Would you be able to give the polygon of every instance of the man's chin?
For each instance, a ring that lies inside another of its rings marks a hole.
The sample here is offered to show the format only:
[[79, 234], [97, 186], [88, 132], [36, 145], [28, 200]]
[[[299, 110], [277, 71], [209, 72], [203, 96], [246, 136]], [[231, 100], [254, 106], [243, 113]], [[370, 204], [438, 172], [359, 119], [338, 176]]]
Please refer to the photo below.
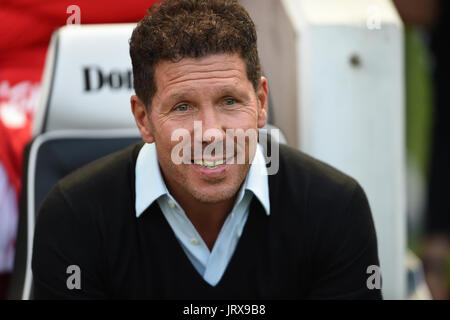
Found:
[[201, 190], [197, 189], [195, 190], [191, 193], [194, 198], [200, 202], [206, 204], [217, 204], [231, 199], [235, 196], [238, 191], [239, 190], [213, 190], [216, 188], [212, 187], [214, 188], [209, 188], [209, 190]]
[[234, 198], [239, 190], [240, 187], [245, 178], [246, 172], [242, 171], [241, 166], [235, 165], [227, 165], [224, 172], [210, 175], [200, 172], [191, 167], [190, 174], [186, 177], [187, 191], [197, 200], [206, 204], [215, 204], [229, 200]]

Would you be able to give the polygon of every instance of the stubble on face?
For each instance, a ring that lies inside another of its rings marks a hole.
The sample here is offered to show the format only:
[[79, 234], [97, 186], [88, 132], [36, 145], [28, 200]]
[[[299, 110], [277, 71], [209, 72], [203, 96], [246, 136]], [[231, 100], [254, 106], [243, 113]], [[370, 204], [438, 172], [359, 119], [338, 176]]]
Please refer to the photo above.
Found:
[[[198, 59], [187, 58], [175, 63], [165, 61], [157, 65], [155, 69], [155, 77], [157, 81], [157, 93], [153, 99], [152, 107], [149, 118], [155, 140], [159, 163], [164, 179], [169, 190], [175, 197], [190, 197], [202, 203], [218, 203], [233, 199], [241, 186], [250, 168], [250, 163], [236, 164], [236, 160], [226, 168], [225, 174], [216, 176], [208, 176], [195, 169], [193, 164], [182, 164], [176, 165], [171, 158], [172, 148], [179, 142], [171, 140], [172, 132], [180, 127], [186, 128], [194, 140], [193, 127], [193, 121], [201, 121], [205, 124], [205, 128], [216, 128], [224, 132], [229, 128], [257, 130], [258, 102], [253, 86], [247, 77], [245, 65], [242, 59], [237, 55], [220, 54]], [[180, 103], [185, 103], [189, 110], [181, 112], [174, 110]], [[223, 105], [223, 98], [228, 99], [235, 99], [236, 103], [232, 106]], [[221, 92], [224, 87], [228, 91], [226, 96]], [[206, 147], [208, 142], [202, 140], [202, 146]], [[223, 143], [225, 148], [226, 139], [224, 134]], [[248, 160], [248, 149], [246, 157]]]

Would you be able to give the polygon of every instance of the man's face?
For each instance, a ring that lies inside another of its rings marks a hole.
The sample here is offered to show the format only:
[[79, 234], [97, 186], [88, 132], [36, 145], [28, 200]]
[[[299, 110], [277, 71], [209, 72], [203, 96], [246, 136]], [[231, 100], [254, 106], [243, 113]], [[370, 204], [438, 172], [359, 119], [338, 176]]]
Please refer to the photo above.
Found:
[[[169, 190], [176, 196], [191, 197], [203, 203], [218, 203], [233, 198], [240, 187], [249, 169], [249, 149], [244, 147], [247, 163], [237, 164], [237, 154], [231, 152], [233, 159], [227, 158], [226, 146], [227, 140], [226, 131], [231, 129], [256, 130], [266, 124], [267, 114], [267, 84], [265, 78], [261, 78], [260, 88], [256, 91], [247, 77], [245, 62], [236, 54], [216, 54], [197, 59], [185, 58], [177, 62], [163, 61], [155, 66], [155, 77], [157, 91], [147, 111], [137, 96], [131, 97], [132, 109], [144, 141], [148, 143], [155, 142], [158, 155], [159, 164]], [[172, 150], [180, 141], [172, 139], [172, 134], [178, 129], [183, 129], [190, 134], [191, 150], [188, 163], [174, 164]], [[195, 154], [193, 146], [197, 143], [203, 151], [212, 144], [223, 147], [223, 156], [215, 152], [206, 154], [202, 152]], [[194, 121], [201, 124], [203, 135], [194, 134]], [[203, 134], [212, 129], [216, 133], [213, 142]], [[220, 160], [232, 163], [220, 164]]]

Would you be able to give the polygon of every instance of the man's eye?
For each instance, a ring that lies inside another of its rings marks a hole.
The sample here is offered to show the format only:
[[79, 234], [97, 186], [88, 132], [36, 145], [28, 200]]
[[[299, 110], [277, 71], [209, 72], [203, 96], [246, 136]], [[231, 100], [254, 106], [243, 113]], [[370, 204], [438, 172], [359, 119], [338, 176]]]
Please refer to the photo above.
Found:
[[176, 112], [177, 111], [187, 111], [188, 109], [188, 105], [186, 104], [181, 104], [175, 107]]
[[225, 100], [225, 104], [229, 106], [234, 104], [236, 101], [235, 99], [231, 98], [226, 98]]

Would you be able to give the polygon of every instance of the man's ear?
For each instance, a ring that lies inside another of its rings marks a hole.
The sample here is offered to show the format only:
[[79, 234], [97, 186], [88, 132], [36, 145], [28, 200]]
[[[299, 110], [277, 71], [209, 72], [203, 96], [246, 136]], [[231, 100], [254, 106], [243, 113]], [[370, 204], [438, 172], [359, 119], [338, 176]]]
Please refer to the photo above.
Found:
[[150, 115], [145, 104], [141, 101], [137, 95], [132, 95], [130, 100], [132, 113], [133, 113], [136, 123], [143, 139], [147, 143], [152, 143], [155, 141], [153, 133], [153, 129], [151, 125], [150, 119]]
[[261, 128], [265, 126], [267, 122], [268, 112], [268, 85], [267, 80], [265, 77], [261, 77], [259, 87], [257, 91], [258, 105], [258, 120], [257, 124], [258, 128]]

